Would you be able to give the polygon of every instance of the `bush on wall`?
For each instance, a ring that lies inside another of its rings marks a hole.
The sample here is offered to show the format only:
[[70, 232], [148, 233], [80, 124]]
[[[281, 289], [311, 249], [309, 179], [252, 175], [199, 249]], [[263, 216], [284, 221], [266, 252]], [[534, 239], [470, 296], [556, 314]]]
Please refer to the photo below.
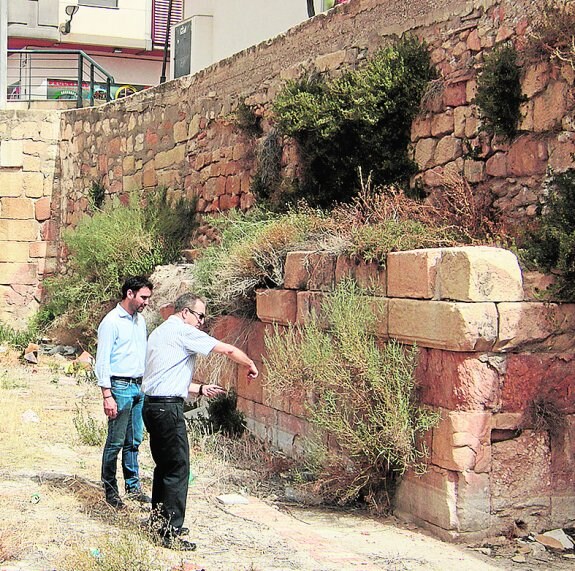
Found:
[[289, 326], [285, 333], [274, 332], [265, 336], [267, 355], [265, 362], [267, 386], [272, 392], [305, 401], [310, 421], [316, 429], [315, 439], [306, 448], [307, 463], [314, 473], [315, 481], [311, 484], [324, 498], [344, 504], [362, 497], [375, 508], [385, 510], [389, 505], [389, 494], [397, 477], [408, 468], [423, 469], [426, 451], [420, 437], [438, 422], [439, 414], [417, 405], [415, 376], [416, 350], [403, 347], [393, 340], [381, 346], [373, 333], [376, 316], [354, 281], [342, 281], [322, 306], [322, 319], [315, 315], [304, 326]]
[[516, 133], [518, 124], [521, 116], [520, 107], [525, 98], [522, 94], [520, 80], [521, 72], [517, 60], [517, 52], [513, 46], [506, 44], [494, 50], [485, 60], [483, 68], [478, 78], [475, 102], [479, 106], [482, 123], [482, 129], [489, 133], [505, 137], [509, 139], [513, 138]]
[[298, 145], [303, 163], [303, 176], [292, 195], [293, 199], [305, 198], [311, 205], [330, 207], [336, 202], [348, 202], [355, 194], [359, 186], [358, 169], [371, 174], [375, 185], [406, 181], [416, 168], [408, 153], [411, 123], [419, 108], [421, 98], [428, 82], [434, 75], [426, 46], [413, 38], [406, 37], [381, 50], [361, 69], [346, 73], [335, 79], [324, 79], [317, 74], [307, 79], [289, 83], [272, 104], [279, 132], [294, 138]]

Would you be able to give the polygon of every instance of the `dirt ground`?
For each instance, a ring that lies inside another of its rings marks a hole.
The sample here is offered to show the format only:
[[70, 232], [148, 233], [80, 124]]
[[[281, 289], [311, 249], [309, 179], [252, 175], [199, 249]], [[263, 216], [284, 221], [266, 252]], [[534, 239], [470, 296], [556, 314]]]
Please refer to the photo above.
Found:
[[[74, 571], [111, 570], [160, 571], [168, 570], [195, 571], [341, 570], [432, 571], [560, 570], [573, 569], [575, 562], [562, 555], [524, 548], [516, 541], [499, 538], [489, 546], [456, 546], [438, 541], [420, 530], [391, 519], [376, 519], [361, 511], [320, 509], [289, 504], [256, 477], [261, 471], [240, 469], [205, 446], [194, 447], [186, 524], [199, 548], [193, 553], [175, 552], [153, 545], [143, 529], [148, 513], [135, 503], [121, 515], [107, 508], [98, 484], [101, 446], [82, 445], [73, 421], [79, 410], [102, 424], [104, 420], [98, 388], [77, 377], [64, 375], [65, 361], [41, 356], [39, 365], [21, 364], [14, 353], [0, 347], [0, 571]], [[141, 449], [141, 470], [148, 492], [153, 468], [146, 441]], [[245, 503], [223, 503], [217, 498], [225, 494], [239, 494]]]

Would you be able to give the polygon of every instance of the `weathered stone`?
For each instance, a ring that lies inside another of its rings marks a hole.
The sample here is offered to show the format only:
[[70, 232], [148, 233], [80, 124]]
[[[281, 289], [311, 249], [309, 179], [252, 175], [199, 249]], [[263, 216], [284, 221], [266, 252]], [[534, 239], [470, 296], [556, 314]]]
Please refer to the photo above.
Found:
[[141, 172], [128, 176], [122, 176], [123, 185], [123, 191], [129, 193], [141, 190], [143, 186], [143, 176]]
[[428, 115], [424, 116], [425, 117], [420, 116], [416, 117], [412, 124], [411, 131], [411, 139], [415, 142], [422, 138], [426, 138], [430, 137], [431, 133], [431, 121]]
[[458, 474], [457, 497], [457, 507], [458, 529], [461, 532], [479, 531], [484, 533], [484, 530], [489, 529], [491, 524], [490, 495], [490, 478], [489, 474], [485, 473], [478, 474], [473, 472], [461, 472]]
[[460, 478], [457, 473], [441, 469], [430, 465], [428, 469], [423, 475], [416, 475], [411, 472], [406, 473], [400, 483], [394, 499], [394, 511], [397, 515], [411, 518], [415, 516], [417, 522], [421, 521], [429, 523], [445, 530], [458, 530], [457, 503], [457, 486]]
[[24, 220], [34, 218], [34, 209], [32, 200], [25, 198], [18, 198], [2, 197], [0, 200], [0, 218], [7, 219], [17, 219]]
[[342, 65], [345, 60], [346, 54], [346, 50], [340, 50], [338, 51], [318, 56], [315, 60], [315, 66], [317, 70], [321, 72], [325, 71], [329, 71], [337, 69]]
[[552, 129], [561, 124], [561, 121], [566, 111], [566, 106], [569, 90], [568, 86], [562, 82], [555, 81], [550, 83], [546, 90], [534, 98], [533, 103], [533, 127], [534, 131], [547, 131]]
[[575, 133], [571, 132], [559, 134], [556, 140], [551, 140], [548, 145], [549, 151], [549, 165], [553, 170], [561, 172], [573, 167], [573, 156], [575, 156]]
[[431, 133], [433, 137], [437, 137], [447, 135], [453, 133], [454, 125], [453, 110], [449, 110], [445, 112], [434, 116], [431, 121]]
[[43, 173], [25, 172], [23, 174], [23, 188], [24, 192], [27, 197], [38, 198], [42, 197], [44, 193], [44, 178]]
[[4, 140], [0, 142], [0, 167], [22, 167], [23, 163], [23, 144], [21, 140]]
[[37, 264], [33, 263], [18, 263], [4, 262], [0, 264], [0, 284], [3, 285], [26, 284], [37, 284]]
[[471, 160], [466, 160], [464, 166], [464, 175], [467, 180], [472, 183], [482, 182], [485, 178], [485, 164], [483, 161]]
[[154, 158], [155, 167], [157, 170], [171, 167], [178, 166], [182, 163], [185, 157], [185, 147], [182, 145], [180, 145], [175, 147], [168, 151], [161, 152], [156, 154]]
[[258, 290], [256, 293], [256, 310], [258, 318], [263, 322], [272, 323], [288, 324], [295, 323], [297, 316], [297, 292], [292, 290], [276, 290]]
[[555, 354], [535, 353], [511, 354], [506, 357], [506, 368], [503, 378], [501, 398], [501, 411], [506, 412], [518, 412], [527, 410], [535, 400], [547, 401], [564, 413], [575, 414], [575, 402], [572, 396], [575, 392], [575, 357], [573, 353]]
[[487, 351], [491, 349], [497, 337], [497, 311], [494, 303], [464, 303], [436, 301], [425, 301], [405, 299], [389, 299], [389, 336], [409, 344], [414, 343], [421, 346], [457, 351]]
[[551, 487], [549, 457], [549, 445], [546, 435], [525, 430], [515, 438], [492, 444], [491, 498], [491, 511], [498, 519], [502, 527], [520, 519], [528, 529], [537, 525], [541, 517], [549, 516]]
[[420, 349], [416, 375], [420, 392], [420, 401], [427, 405], [451, 410], [474, 411], [482, 411], [495, 408], [500, 403], [500, 375], [497, 360], [501, 361], [505, 357], [499, 357], [469, 353], [460, 353], [430, 349]]
[[475, 470], [475, 472], [483, 472], [488, 471], [490, 467], [489, 462], [483, 462], [482, 469], [478, 469], [477, 458], [483, 459], [489, 456], [491, 421], [491, 412], [451, 412], [447, 413], [444, 411], [440, 422], [433, 430], [432, 463], [442, 468], [457, 471]]
[[1, 172], [0, 170], [0, 192], [3, 197], [18, 197], [22, 195], [23, 189], [23, 173], [20, 171], [11, 171]]
[[547, 158], [548, 158], [546, 145], [543, 141], [539, 140], [533, 135], [523, 135], [516, 139], [511, 145], [508, 155], [508, 171], [510, 175], [517, 176], [525, 176], [544, 173], [547, 166]]
[[462, 149], [461, 140], [452, 136], [445, 136], [440, 139], [434, 153], [433, 160], [435, 165], [442, 165], [454, 160], [462, 155]]
[[438, 299], [447, 299], [463, 301], [518, 301], [523, 299], [523, 290], [521, 272], [516, 256], [512, 252], [500, 248], [484, 247], [445, 248], [437, 267], [437, 284], [436, 293]]
[[2, 241], [0, 244], [0, 262], [28, 262], [28, 242]]
[[575, 304], [562, 304], [534, 302], [524, 302], [520, 303], [498, 303], [499, 319], [499, 332], [498, 339], [494, 347], [494, 351], [543, 351], [566, 352], [575, 350]]
[[0, 241], [14, 241], [31, 242], [37, 240], [38, 230], [38, 225], [36, 221], [32, 220], [0, 220]]
[[435, 296], [437, 267], [442, 254], [442, 249], [435, 248], [389, 253], [387, 257], [387, 292], [390, 297], [431, 299]]
[[298, 324], [303, 324], [308, 323], [312, 318], [313, 313], [318, 317], [322, 316], [321, 308], [325, 295], [323, 292], [311, 291], [301, 291], [297, 293], [297, 316], [296, 320]]
[[335, 272], [335, 283], [339, 283], [343, 279], [350, 276], [364, 292], [372, 294], [386, 296], [386, 268], [377, 262], [366, 262], [358, 258], [352, 258], [345, 255], [341, 255], [337, 257]]
[[466, 89], [466, 83], [464, 80], [459, 82], [447, 85], [444, 91], [444, 105], [447, 107], [458, 107], [467, 104]]
[[485, 171], [488, 176], [499, 177], [507, 177], [507, 157], [505, 153], [496, 153], [491, 157], [487, 160], [486, 164]]
[[34, 216], [37, 221], [42, 222], [49, 219], [51, 215], [51, 197], [44, 197], [37, 200], [34, 205]]
[[284, 287], [288, 289], [304, 289], [326, 291], [332, 290], [335, 283], [335, 272], [336, 256], [328, 253], [318, 253], [303, 251], [289, 252], [286, 258], [284, 270]]
[[415, 161], [420, 168], [421, 169], [425, 169], [434, 166], [433, 159], [437, 142], [435, 138], [423, 138], [418, 141], [415, 148], [415, 153], [414, 157]]
[[527, 66], [524, 72], [521, 88], [525, 97], [530, 98], [544, 90], [548, 83], [549, 79], [549, 61], [541, 61], [533, 65]]

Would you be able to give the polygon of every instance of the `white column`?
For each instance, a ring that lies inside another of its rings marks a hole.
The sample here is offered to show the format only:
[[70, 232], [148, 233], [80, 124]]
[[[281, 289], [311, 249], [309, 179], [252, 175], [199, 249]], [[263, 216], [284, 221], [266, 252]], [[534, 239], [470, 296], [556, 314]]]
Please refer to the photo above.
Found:
[[5, 109], [7, 104], [7, 60], [8, 38], [8, 0], [0, 0], [0, 109]]

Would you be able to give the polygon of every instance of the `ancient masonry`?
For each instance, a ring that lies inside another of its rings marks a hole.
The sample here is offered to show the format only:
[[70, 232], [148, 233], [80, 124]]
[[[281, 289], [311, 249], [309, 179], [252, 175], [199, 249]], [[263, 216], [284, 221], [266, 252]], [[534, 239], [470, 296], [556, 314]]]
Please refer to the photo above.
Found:
[[[515, 257], [510, 251], [485, 247], [464, 247], [389, 253], [386, 268], [328, 254], [293, 252], [287, 255], [284, 288], [257, 292], [258, 322], [253, 323], [230, 317], [221, 318], [215, 333], [233, 341], [247, 338], [244, 347], [260, 366], [265, 351], [264, 336], [276, 327], [305, 323], [312, 309], [320, 313], [322, 298], [344, 277], [350, 275], [364, 288], [373, 293], [365, 298], [377, 316], [377, 335], [383, 339], [394, 338], [420, 348], [417, 372], [422, 402], [441, 411], [441, 423], [428, 435], [429, 467], [422, 477], [409, 472], [403, 479], [396, 500], [396, 513], [432, 529], [436, 534], [451, 540], [472, 540], [509, 530], [518, 522], [531, 532], [571, 524], [575, 519], [575, 460], [572, 453], [575, 440], [575, 305], [537, 302], [535, 291], [545, 286], [540, 275], [530, 273], [523, 278]], [[265, 381], [248, 383], [243, 372], [228, 371], [227, 383], [237, 387], [240, 408], [246, 413], [249, 429], [289, 454], [298, 454], [308, 430], [304, 403], [273, 396], [265, 387]], [[529, 409], [537, 399], [559, 409], [562, 420], [556, 431], [535, 430]]]
[[[273, 125], [270, 104], [287, 80], [301, 78], [313, 70], [332, 75], [359, 65], [392, 36], [408, 32], [425, 39], [441, 79], [412, 128], [413, 154], [427, 189], [441, 187], [445, 175], [463, 176], [477, 193], [489, 199], [510, 224], [522, 224], [534, 216], [545, 199], [544, 180], [549, 168], [559, 172], [572, 167], [575, 148], [575, 73], [568, 63], [543, 60], [526, 64], [521, 86], [525, 97], [519, 135], [510, 143], [495, 140], [482, 134], [473, 100], [484, 55], [508, 40], [521, 49], [526, 43], [539, 1], [530, 0], [411, 0], [353, 0], [308, 21], [269, 42], [250, 48], [193, 76], [185, 77], [101, 107], [64, 111], [4, 111], [0, 113], [0, 320], [21, 327], [37, 309], [44, 277], [65, 264], [60, 231], [75, 224], [87, 212], [89, 192], [94, 182], [102, 183], [109, 198], [166, 187], [171, 196], [197, 197], [200, 212], [250, 208], [255, 201], [249, 187], [256, 168], [256, 149]], [[351, 270], [359, 281], [374, 278], [380, 287], [371, 301], [380, 316], [379, 335], [417, 343], [421, 350], [419, 372], [423, 402], [442, 410], [442, 423], [430, 434], [432, 455], [428, 472], [419, 478], [410, 473], [404, 480], [397, 499], [397, 511], [427, 525], [448, 538], [465, 538], [502, 530], [519, 520], [536, 528], [575, 524], [573, 445], [575, 437], [574, 419], [573, 306], [539, 303], [525, 288], [515, 259], [509, 252], [476, 250], [427, 250], [388, 255], [386, 269], [308, 253], [292, 254], [287, 259], [284, 289], [258, 293], [259, 322], [249, 328], [248, 349], [253, 355], [263, 355], [263, 333], [271, 324], [302, 320], [341, 275]], [[241, 404], [254, 431], [292, 453], [307, 429], [301, 403], [273, 403], [260, 384], [236, 380]], [[537, 395], [555, 404], [566, 418], [563, 430], [553, 436], [524, 424], [525, 412]], [[261, 116], [264, 133], [259, 140], [237, 128], [233, 110], [244, 101]], [[289, 141], [285, 141], [282, 163], [286, 176], [297, 172], [297, 154]], [[242, 323], [228, 317], [219, 324], [219, 333], [233, 334]]]

